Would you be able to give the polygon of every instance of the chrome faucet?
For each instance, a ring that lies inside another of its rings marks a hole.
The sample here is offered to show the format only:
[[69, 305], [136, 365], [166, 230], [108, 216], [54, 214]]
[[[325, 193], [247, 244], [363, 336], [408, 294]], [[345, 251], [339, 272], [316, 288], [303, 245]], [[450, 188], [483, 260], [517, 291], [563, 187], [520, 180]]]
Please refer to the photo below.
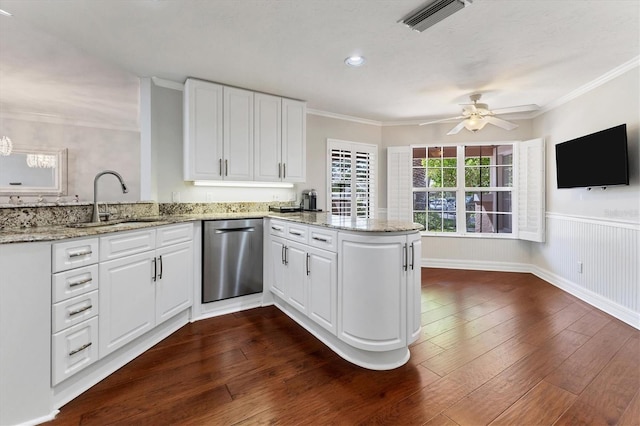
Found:
[[[92, 222], [100, 222], [100, 214], [98, 210], [97, 193], [97, 186], [99, 178], [105, 174], [109, 174], [113, 175], [119, 179], [122, 189], [122, 193], [127, 193], [128, 189], [122, 177], [119, 173], [110, 170], [106, 170], [97, 174], [94, 179], [94, 194], [93, 207]], [[108, 216], [108, 213], [104, 214]]]

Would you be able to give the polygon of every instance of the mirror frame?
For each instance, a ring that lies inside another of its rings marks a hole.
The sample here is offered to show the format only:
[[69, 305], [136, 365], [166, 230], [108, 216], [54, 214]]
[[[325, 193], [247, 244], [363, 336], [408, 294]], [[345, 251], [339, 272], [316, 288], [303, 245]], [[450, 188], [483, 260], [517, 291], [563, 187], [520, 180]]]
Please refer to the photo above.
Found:
[[4, 195], [8, 196], [15, 195], [31, 195], [35, 196], [42, 195], [67, 195], [67, 149], [51, 149], [34, 147], [20, 146], [14, 146], [11, 154], [38, 154], [53, 155], [56, 157], [57, 167], [54, 175], [55, 181], [53, 187], [4, 186], [0, 186], [0, 195]]

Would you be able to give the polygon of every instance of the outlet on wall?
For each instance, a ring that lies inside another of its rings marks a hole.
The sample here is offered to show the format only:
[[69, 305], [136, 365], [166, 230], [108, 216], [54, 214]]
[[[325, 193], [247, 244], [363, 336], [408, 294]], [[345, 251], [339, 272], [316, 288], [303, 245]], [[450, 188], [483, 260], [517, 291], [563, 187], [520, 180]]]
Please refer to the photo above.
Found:
[[577, 264], [577, 271], [578, 273], [582, 273], [583, 271], [583, 265], [582, 261], [578, 261]]
[[177, 203], [181, 202], [180, 201], [180, 192], [176, 191], [172, 192], [172, 202]]
[[212, 202], [214, 201], [214, 197], [212, 192], [207, 192], [206, 195], [206, 202]]

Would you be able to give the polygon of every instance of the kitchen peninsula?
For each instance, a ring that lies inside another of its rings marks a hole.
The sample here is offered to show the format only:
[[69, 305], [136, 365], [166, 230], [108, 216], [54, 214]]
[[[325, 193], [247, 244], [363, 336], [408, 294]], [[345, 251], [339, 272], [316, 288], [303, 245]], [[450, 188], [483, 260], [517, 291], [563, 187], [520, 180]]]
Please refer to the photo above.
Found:
[[144, 207], [144, 217], [133, 216], [110, 225], [94, 227], [71, 227], [61, 221], [21, 228], [5, 218], [0, 234], [0, 267], [2, 271], [0, 290], [0, 374], [0, 424], [43, 422], [54, 417], [60, 407], [195, 318], [193, 313], [199, 302], [201, 258], [200, 241], [203, 220], [253, 217], [263, 217], [265, 222], [264, 279], [262, 305], [274, 304], [342, 357], [362, 367], [380, 370], [398, 367], [409, 360], [408, 345], [418, 337], [420, 326], [420, 225], [373, 219], [355, 219], [316, 213], [278, 214], [264, 210], [239, 212], [211, 211], [201, 205], [199, 209], [163, 209], [153, 205]]

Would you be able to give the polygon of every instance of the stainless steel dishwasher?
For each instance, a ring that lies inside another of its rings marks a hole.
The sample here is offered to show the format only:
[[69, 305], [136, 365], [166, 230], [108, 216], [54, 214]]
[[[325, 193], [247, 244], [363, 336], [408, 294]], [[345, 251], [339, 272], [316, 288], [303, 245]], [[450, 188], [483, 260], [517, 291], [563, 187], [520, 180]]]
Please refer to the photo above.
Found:
[[205, 221], [203, 228], [203, 266], [202, 299], [203, 303], [216, 301], [261, 292], [263, 288], [263, 219], [239, 219], [237, 220]]

